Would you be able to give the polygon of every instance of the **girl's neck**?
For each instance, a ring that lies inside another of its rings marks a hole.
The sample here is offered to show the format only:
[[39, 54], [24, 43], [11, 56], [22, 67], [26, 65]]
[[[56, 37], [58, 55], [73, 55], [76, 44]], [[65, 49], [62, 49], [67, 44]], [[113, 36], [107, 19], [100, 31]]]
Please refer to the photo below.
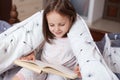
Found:
[[55, 39], [66, 39], [68, 37], [64, 37], [58, 38], [56, 37]]

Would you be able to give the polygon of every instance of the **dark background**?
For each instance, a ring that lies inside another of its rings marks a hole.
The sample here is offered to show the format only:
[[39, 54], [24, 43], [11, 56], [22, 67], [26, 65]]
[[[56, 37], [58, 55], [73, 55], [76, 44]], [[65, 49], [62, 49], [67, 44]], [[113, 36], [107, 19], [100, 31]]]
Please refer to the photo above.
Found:
[[0, 20], [4, 20], [8, 22], [8, 21], [10, 18], [10, 13], [12, 5], [12, 0], [0, 0]]

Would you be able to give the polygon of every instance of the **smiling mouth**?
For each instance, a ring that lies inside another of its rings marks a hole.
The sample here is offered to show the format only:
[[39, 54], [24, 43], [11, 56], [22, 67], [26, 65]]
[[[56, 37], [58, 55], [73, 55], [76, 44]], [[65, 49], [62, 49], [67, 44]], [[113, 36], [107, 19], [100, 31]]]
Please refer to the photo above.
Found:
[[57, 32], [55, 34], [59, 35], [63, 32]]

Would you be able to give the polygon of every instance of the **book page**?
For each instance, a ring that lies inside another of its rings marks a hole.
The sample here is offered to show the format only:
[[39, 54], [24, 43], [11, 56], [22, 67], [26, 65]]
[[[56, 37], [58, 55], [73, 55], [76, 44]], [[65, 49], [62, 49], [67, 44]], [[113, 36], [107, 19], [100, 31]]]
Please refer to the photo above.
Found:
[[56, 74], [63, 76], [70, 77], [68, 78], [73, 78], [77, 77], [77, 74], [73, 73], [75, 72], [71, 70], [70, 69], [65, 67], [61, 65], [57, 65], [41, 62], [43, 61], [36, 60], [36, 62], [35, 63], [40, 66], [43, 65], [44, 68], [43, 69], [44, 72]]
[[48, 67], [48, 64], [43, 62], [39, 60], [31, 61], [32, 60], [28, 61], [26, 60], [22, 60], [20, 61], [24, 62], [36, 65], [41, 67], [42, 68], [46, 67], [47, 65]]
[[[51, 68], [59, 71], [65, 73], [69, 73], [69, 74], [73, 73], [73, 74], [75, 73], [71, 70], [61, 65], [56, 65], [43, 62], [39, 60], [37, 60], [34, 62], [32, 60], [32, 63], [35, 63], [37, 65], [42, 67], [43, 68], [47, 68], [45, 69], [50, 68]], [[31, 61], [30, 60], [30, 62], [31, 62]]]
[[32, 61], [20, 60], [16, 60], [15, 63], [16, 64], [23, 67], [27, 68], [39, 73], [40, 73], [42, 69], [43, 72], [55, 74], [65, 77], [73, 79], [77, 78], [77, 74], [76, 74], [71, 70], [61, 65], [56, 65], [43, 62], [39, 60]]

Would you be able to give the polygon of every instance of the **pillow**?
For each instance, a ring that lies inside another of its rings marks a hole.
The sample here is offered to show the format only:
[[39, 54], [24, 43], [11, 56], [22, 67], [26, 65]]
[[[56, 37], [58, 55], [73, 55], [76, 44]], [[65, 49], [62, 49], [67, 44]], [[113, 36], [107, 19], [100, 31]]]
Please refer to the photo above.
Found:
[[6, 30], [11, 27], [11, 25], [5, 21], [1, 20], [0, 21], [0, 33], [4, 32]]

